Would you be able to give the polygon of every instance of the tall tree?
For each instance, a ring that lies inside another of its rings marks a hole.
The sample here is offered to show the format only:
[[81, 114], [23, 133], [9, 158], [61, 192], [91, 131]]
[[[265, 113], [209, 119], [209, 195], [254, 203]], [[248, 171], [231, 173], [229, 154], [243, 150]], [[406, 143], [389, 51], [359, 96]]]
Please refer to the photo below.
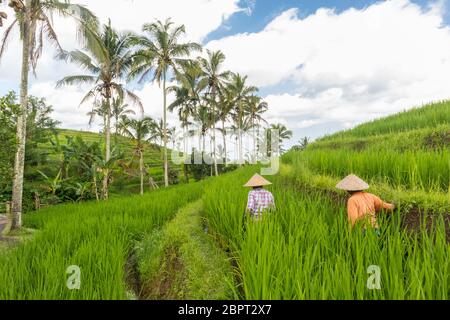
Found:
[[144, 177], [145, 173], [144, 158], [144, 154], [145, 142], [147, 137], [154, 132], [156, 125], [155, 121], [149, 117], [145, 117], [139, 120], [133, 119], [129, 119], [124, 116], [120, 126], [121, 133], [135, 141], [134, 153], [139, 157], [140, 190], [140, 194], [143, 195], [144, 193]]
[[200, 150], [204, 158], [205, 157], [206, 147], [206, 137], [209, 130], [211, 130], [213, 120], [212, 110], [207, 107], [207, 102], [202, 102], [196, 110], [193, 118], [197, 125], [201, 134], [200, 135]]
[[169, 72], [177, 73], [178, 68], [190, 55], [193, 51], [201, 51], [201, 45], [192, 42], [180, 43], [180, 39], [185, 33], [185, 25], [175, 26], [169, 18], [164, 22], [158, 20], [153, 23], [143, 25], [144, 36], [138, 36], [134, 37], [133, 44], [141, 48], [135, 53], [133, 70], [130, 73], [130, 79], [141, 75], [140, 82], [153, 72], [153, 81], [157, 81], [160, 86], [162, 82], [163, 98], [163, 129], [164, 137], [163, 141], [164, 149], [164, 178], [166, 188], [169, 184], [168, 159], [167, 145], [168, 141], [167, 128], [167, 79]]
[[[207, 50], [207, 58], [199, 58], [199, 62], [203, 72], [203, 76], [201, 82], [201, 86], [205, 86], [208, 90], [209, 99], [212, 107], [212, 116], [215, 117], [217, 106], [217, 96], [222, 90], [230, 76], [230, 71], [222, 71], [223, 64], [225, 60], [225, 55], [220, 51], [212, 52], [214, 51]], [[216, 176], [218, 176], [218, 171], [216, 153], [216, 127], [215, 129], [216, 120], [214, 117], [211, 122], [212, 130], [213, 153], [212, 155], [214, 163], [214, 171]]]
[[93, 104], [92, 109], [87, 114], [89, 117], [89, 126], [92, 126], [95, 122], [97, 116], [99, 116], [102, 118], [103, 122], [102, 122], [105, 127], [107, 111], [108, 108], [105, 100], [95, 100]]
[[[0, 149], [0, 178], [0, 194], [6, 193], [6, 190], [10, 188], [10, 184], [12, 180], [13, 174], [12, 168], [14, 161], [14, 154], [16, 147], [16, 143], [15, 130], [16, 124], [14, 120], [19, 112], [20, 107], [17, 103], [17, 95], [12, 91], [0, 98], [0, 135], [2, 138], [2, 146]], [[5, 199], [2, 199], [2, 203]]]
[[175, 93], [175, 101], [167, 108], [171, 112], [178, 108], [178, 116], [184, 131], [184, 153], [188, 154], [187, 145], [187, 138], [189, 134], [189, 126], [192, 124], [190, 120], [194, 115], [197, 107], [200, 101], [200, 96], [201, 88], [199, 84], [200, 82], [200, 77], [202, 73], [201, 69], [195, 61], [190, 61], [190, 62], [183, 64], [181, 72], [178, 72], [176, 77], [179, 84], [168, 88], [168, 91]]
[[170, 141], [173, 135], [173, 129], [169, 129], [167, 123], [167, 127], [166, 131], [164, 128], [164, 124], [163, 119], [159, 119], [159, 121], [156, 121], [150, 137], [146, 140], [151, 143], [155, 142], [161, 145], [166, 137]]
[[225, 125], [231, 116], [231, 112], [233, 111], [234, 103], [234, 97], [232, 91], [226, 87], [219, 93], [218, 110], [218, 117], [221, 122], [222, 126], [221, 128], [223, 141], [223, 150], [222, 154], [224, 155], [224, 160], [225, 166], [228, 166], [228, 162], [227, 139], [227, 130]]
[[80, 5], [72, 4], [67, 0], [62, 1], [56, 0], [14, 0], [9, 3], [15, 11], [15, 17], [9, 27], [5, 30], [0, 49], [0, 60], [4, 53], [9, 39], [15, 26], [18, 26], [22, 43], [22, 58], [20, 92], [20, 99], [21, 111], [17, 123], [17, 149], [15, 157], [12, 199], [12, 210], [13, 214], [12, 229], [20, 228], [22, 224], [22, 206], [23, 184], [25, 151], [26, 131], [26, 110], [28, 103], [28, 93], [29, 75], [30, 67], [35, 72], [38, 61], [42, 54], [44, 45], [44, 38], [47, 38], [49, 42], [55, 46], [57, 50], [62, 51], [53, 23], [53, 15], [56, 14], [66, 18], [71, 17], [76, 22], [80, 39], [84, 39], [89, 44], [92, 37], [92, 31], [97, 28], [98, 22], [94, 14], [84, 7]]
[[268, 109], [268, 104], [263, 101], [261, 97], [253, 95], [247, 99], [246, 108], [244, 112], [245, 114], [246, 120], [252, 128], [253, 138], [252, 136], [253, 142], [253, 161], [257, 160], [258, 147], [257, 143], [259, 134], [259, 130], [261, 122], [266, 123], [267, 125], [267, 121], [262, 116]]
[[249, 96], [257, 92], [258, 90], [256, 87], [247, 85], [247, 76], [242, 76], [239, 74], [233, 74], [229, 87], [232, 92], [234, 96], [234, 102], [236, 110], [235, 117], [235, 121], [237, 125], [238, 131], [238, 157], [239, 165], [241, 166], [243, 162], [242, 128], [244, 115], [244, 111], [245, 105]]
[[[281, 124], [271, 124], [270, 128], [268, 129], [272, 130], [276, 131], [278, 135], [279, 151], [278, 153], [280, 154], [284, 152], [283, 146], [283, 142], [286, 140], [290, 140], [293, 136], [293, 132], [286, 127], [285, 125]], [[270, 139], [269, 143], [271, 143], [272, 135], [269, 130], [269, 133]], [[272, 149], [271, 152], [273, 151]]]
[[[132, 53], [130, 50], [132, 34], [128, 33], [119, 33], [111, 27], [111, 22], [103, 27], [102, 32], [95, 35], [95, 40], [85, 48], [88, 53], [78, 50], [70, 52], [65, 52], [60, 55], [60, 58], [77, 64], [90, 73], [89, 74], [68, 76], [58, 82], [57, 88], [65, 85], [84, 84], [94, 85], [81, 102], [80, 105], [90, 100], [99, 101], [104, 104], [104, 108], [106, 108], [104, 129], [105, 139], [105, 163], [109, 162], [111, 158], [111, 102], [113, 98], [128, 100], [140, 107], [143, 114], [143, 107], [139, 97], [129, 90], [119, 81], [128, 75], [131, 69], [132, 59]], [[103, 180], [103, 198], [108, 200], [109, 194], [109, 173], [106, 168], [105, 174]]]
[[111, 115], [114, 119], [115, 133], [115, 144], [117, 144], [117, 137], [119, 133], [119, 131], [120, 119], [124, 116], [132, 115], [136, 115], [135, 111], [129, 108], [129, 105], [124, 103], [123, 99], [119, 98], [121, 97], [117, 97], [112, 99], [111, 110]]

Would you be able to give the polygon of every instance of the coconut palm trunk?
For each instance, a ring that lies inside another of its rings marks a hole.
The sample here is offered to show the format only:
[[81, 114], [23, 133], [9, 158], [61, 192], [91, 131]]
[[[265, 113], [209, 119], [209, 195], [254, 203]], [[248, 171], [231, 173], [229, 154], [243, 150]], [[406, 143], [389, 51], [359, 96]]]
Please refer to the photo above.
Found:
[[253, 138], [253, 160], [256, 164], [257, 160], [257, 142], [255, 125], [255, 121], [256, 120], [252, 119]]
[[223, 136], [224, 152], [224, 163], [226, 167], [228, 167], [227, 152], [226, 134], [225, 127], [225, 123], [222, 119], [222, 128]]
[[165, 186], [167, 187], [169, 186], [168, 163], [168, 159], [167, 144], [168, 140], [167, 133], [167, 102], [166, 81], [166, 71], [164, 71], [163, 80], [163, 134], [163, 140], [164, 149], [163, 153], [164, 153], [163, 157], [164, 163], [164, 174]]
[[257, 157], [259, 156], [264, 157], [264, 155], [261, 155], [260, 152], [261, 148], [260, 131], [260, 126], [261, 126], [259, 121], [258, 120], [257, 129], [256, 127], [257, 141], [257, 146], [256, 153]]
[[239, 150], [238, 149], [239, 156], [238, 154], [239, 160], [239, 165], [241, 168], [243, 163], [242, 158], [242, 148], [243, 150], [242, 141], [242, 125], [241, 127], [242, 121], [242, 105], [240, 101], [239, 102], [239, 106], [238, 131], [238, 136], [239, 144], [238, 142]]
[[203, 130], [202, 135], [202, 156], [204, 157], [206, 153], [206, 134]]
[[183, 160], [184, 158], [183, 167], [183, 171], [186, 183], [190, 183], [189, 182], [188, 168], [187, 161], [190, 157], [188, 147], [189, 142], [188, 140], [189, 130], [189, 126], [187, 123], [186, 126], [183, 128], [184, 132], [184, 153]]
[[[106, 99], [107, 109], [105, 113], [105, 162], [107, 163], [110, 161], [111, 157], [111, 134], [110, 121], [111, 117], [110, 110], [110, 94], [108, 91]], [[103, 179], [103, 199], [106, 199], [105, 200], [109, 198], [109, 178], [110, 172], [108, 168], [105, 171], [105, 175]]]
[[144, 162], [143, 151], [142, 149], [139, 151], [140, 155], [140, 194], [143, 195], [144, 193]]
[[218, 176], [218, 168], [216, 156], [216, 134], [215, 126], [216, 121], [215, 120], [216, 92], [214, 87], [212, 90], [212, 115], [213, 119], [211, 128], [212, 130], [212, 146], [213, 150], [212, 154], [214, 163], [214, 170], [215, 176]]
[[12, 229], [19, 229], [22, 225], [22, 205], [23, 193], [24, 171], [26, 137], [26, 123], [28, 100], [28, 88], [30, 63], [29, 59], [30, 53], [30, 12], [31, 0], [26, 0], [26, 9], [24, 16], [22, 40], [23, 49], [22, 54], [21, 87], [20, 85], [20, 113], [17, 120], [17, 139], [18, 143], [14, 165], [14, 172], [12, 196]]
[[98, 192], [97, 179], [97, 166], [94, 164], [92, 167], [93, 183], [93, 187], [97, 203], [100, 200]]

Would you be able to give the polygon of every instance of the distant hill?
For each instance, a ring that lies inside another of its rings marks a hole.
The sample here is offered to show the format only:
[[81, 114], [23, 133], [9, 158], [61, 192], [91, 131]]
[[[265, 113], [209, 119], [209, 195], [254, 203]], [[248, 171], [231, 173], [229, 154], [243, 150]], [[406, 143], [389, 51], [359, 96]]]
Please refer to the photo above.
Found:
[[387, 117], [379, 119], [360, 125], [353, 129], [336, 133], [325, 137], [310, 146], [312, 149], [325, 149], [329, 148], [334, 149], [342, 147], [348, 147], [355, 150], [360, 150], [368, 148], [382, 150], [389, 149], [403, 152], [408, 150], [431, 149], [447, 148], [450, 147], [450, 101], [445, 101], [406, 111]]
[[[150, 174], [157, 184], [163, 184], [163, 172], [162, 149], [157, 145], [151, 144], [147, 144], [144, 154], [144, 160], [146, 167], [150, 168]], [[75, 138], [76, 137], [80, 137], [87, 143], [99, 142], [101, 145], [104, 141], [104, 135], [100, 133], [62, 129], [57, 129], [60, 144], [67, 144], [67, 137]], [[112, 148], [117, 147], [124, 155], [125, 160], [130, 160], [133, 155], [134, 142], [130, 139], [122, 136], [115, 136], [113, 133], [111, 139]], [[40, 170], [45, 171], [45, 169], [54, 167], [60, 160], [60, 155], [55, 153], [54, 149], [51, 143], [47, 143], [39, 146], [42, 151], [43, 152], [48, 154], [48, 163], [42, 167], [36, 168], [31, 168], [27, 171], [32, 174]], [[127, 191], [131, 193], [138, 191], [139, 182], [137, 176], [135, 179], [131, 178], [126, 179], [126, 181], [121, 183], [126, 185], [124, 189], [117, 190], [117, 186], [113, 184], [111, 187], [111, 192], [120, 191]], [[181, 168], [178, 166], [173, 169], [181, 174]], [[38, 175], [34, 174], [36, 177], [40, 177]]]
[[291, 166], [292, 173], [307, 186], [316, 186], [335, 192], [335, 186], [338, 181], [349, 174], [353, 173], [368, 181], [373, 191], [389, 200], [436, 211], [442, 210], [447, 211], [450, 207], [449, 197], [450, 185], [450, 101], [431, 104], [363, 124], [351, 130], [341, 132], [322, 138], [311, 144], [302, 152], [291, 151], [284, 158], [285, 163]]

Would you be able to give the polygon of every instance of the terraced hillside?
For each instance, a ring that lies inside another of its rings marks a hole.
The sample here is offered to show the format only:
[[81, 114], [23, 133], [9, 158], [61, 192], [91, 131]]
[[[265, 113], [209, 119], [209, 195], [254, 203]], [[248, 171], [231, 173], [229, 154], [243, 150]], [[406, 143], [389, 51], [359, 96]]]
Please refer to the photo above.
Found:
[[[137, 299], [311, 299], [450, 299], [450, 219], [449, 162], [450, 103], [440, 103], [376, 121], [345, 132], [324, 138], [312, 144], [304, 151], [293, 151], [283, 155], [281, 170], [276, 176], [266, 177], [274, 183], [269, 188], [275, 196], [277, 209], [258, 222], [244, 216], [248, 190], [241, 186], [261, 167], [247, 166], [234, 172], [204, 181], [157, 191], [143, 196], [125, 197], [107, 202], [76, 204], [52, 207], [26, 216], [25, 225], [35, 231], [23, 242], [0, 250], [0, 299]], [[336, 182], [353, 171], [371, 183], [370, 191], [397, 205], [396, 212], [379, 214], [380, 236], [367, 230], [349, 228], [346, 210], [346, 194], [335, 189]], [[78, 266], [82, 273], [81, 290], [69, 290], [66, 269], [71, 266]], [[374, 272], [378, 274], [380, 282], [373, 284], [371, 278]]]
[[[162, 152], [159, 146], [147, 143], [144, 152], [144, 165], [149, 168], [149, 172], [154, 181], [159, 185], [163, 184], [163, 169]], [[60, 151], [55, 149], [50, 142], [39, 146], [42, 153], [48, 154], [49, 162], [41, 166], [28, 168], [28, 174], [34, 178], [35, 182], [42, 180], [42, 176], [36, 170], [40, 170], [52, 176], [57, 175], [52, 168], [57, 167], [62, 155]], [[67, 145], [67, 138], [74, 138], [79, 137], [89, 144], [96, 142], [103, 146], [104, 136], [98, 133], [63, 129], [57, 129], [58, 137], [60, 145]], [[126, 178], [116, 179], [111, 186], [111, 190], [113, 194], [137, 193], [139, 190], [139, 178], [131, 174]], [[121, 136], [112, 135], [112, 147], [123, 153], [127, 163], [131, 161], [137, 162], [138, 158], [132, 158], [135, 154], [134, 149], [134, 142], [128, 138]], [[183, 169], [179, 166], [173, 166], [171, 169], [181, 177]]]
[[359, 126], [355, 129], [323, 138], [310, 145], [306, 151], [298, 153], [293, 152], [285, 156], [285, 163], [290, 164], [290, 168], [300, 180], [308, 179], [312, 183], [328, 189], [334, 189], [335, 182], [349, 173], [354, 173], [371, 182], [374, 190], [391, 200], [407, 204], [412, 204], [422, 207], [427, 207], [436, 211], [448, 210], [450, 193], [450, 102], [443, 102], [415, 109]]

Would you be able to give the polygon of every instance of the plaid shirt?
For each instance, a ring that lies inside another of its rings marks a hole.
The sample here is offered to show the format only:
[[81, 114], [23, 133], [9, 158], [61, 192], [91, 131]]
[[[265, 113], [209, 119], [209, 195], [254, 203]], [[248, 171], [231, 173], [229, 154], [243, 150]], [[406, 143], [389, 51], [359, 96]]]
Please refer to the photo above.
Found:
[[264, 189], [257, 189], [250, 192], [248, 196], [248, 201], [247, 208], [252, 214], [257, 216], [261, 214], [263, 211], [267, 211], [269, 209], [274, 209], [275, 207], [274, 197], [273, 197], [272, 193]]

